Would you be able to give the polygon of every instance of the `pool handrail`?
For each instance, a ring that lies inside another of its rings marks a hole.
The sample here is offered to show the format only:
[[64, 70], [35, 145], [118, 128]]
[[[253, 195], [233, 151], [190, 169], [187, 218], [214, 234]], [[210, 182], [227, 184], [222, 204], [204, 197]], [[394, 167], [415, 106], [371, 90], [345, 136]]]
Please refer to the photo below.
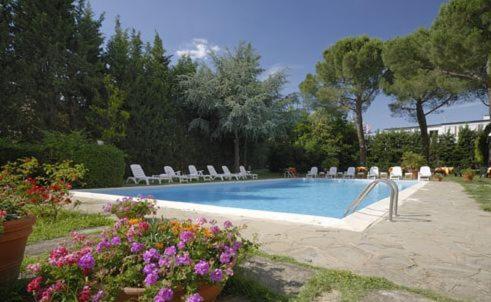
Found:
[[343, 218], [350, 214], [354, 213], [366, 196], [374, 189], [377, 184], [381, 183], [385, 183], [390, 189], [390, 193], [389, 216], [389, 220], [393, 222], [393, 215], [398, 216], [398, 200], [399, 190], [397, 185], [395, 181], [390, 179], [376, 179], [366, 186], [363, 191], [359, 194], [357, 198], [353, 200], [351, 204], [347, 208], [345, 212]]

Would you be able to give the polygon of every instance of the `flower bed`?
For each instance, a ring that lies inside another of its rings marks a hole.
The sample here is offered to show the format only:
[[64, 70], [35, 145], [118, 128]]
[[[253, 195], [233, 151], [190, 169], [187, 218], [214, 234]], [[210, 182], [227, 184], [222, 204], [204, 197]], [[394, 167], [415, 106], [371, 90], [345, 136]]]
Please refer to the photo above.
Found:
[[213, 301], [214, 297], [205, 299], [203, 292], [207, 289], [213, 288], [217, 289], [215, 297], [231, 275], [239, 257], [256, 245], [240, 236], [241, 227], [233, 226], [229, 221], [220, 226], [214, 221], [207, 222], [203, 217], [195, 221], [188, 220], [182, 221], [171, 219], [155, 219], [147, 220], [122, 218], [117, 221], [111, 229], [105, 232], [96, 240], [91, 240], [85, 236], [75, 233], [73, 237], [77, 247], [73, 250], [62, 247], [53, 250], [46, 262], [28, 266], [29, 270], [36, 275], [29, 284], [27, 289], [39, 301], [63, 300], [94, 301], [108, 301], [127, 296], [122, 293], [125, 288], [143, 288], [138, 293], [140, 301], [186, 301], [190, 302]]

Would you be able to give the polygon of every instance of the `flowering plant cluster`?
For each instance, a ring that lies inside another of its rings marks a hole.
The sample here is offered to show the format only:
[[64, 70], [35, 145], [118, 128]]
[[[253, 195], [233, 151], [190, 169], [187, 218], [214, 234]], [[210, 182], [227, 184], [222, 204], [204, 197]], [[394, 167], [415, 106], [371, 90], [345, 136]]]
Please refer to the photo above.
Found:
[[35, 264], [28, 267], [35, 276], [29, 284], [27, 290], [32, 293], [38, 301], [66, 300], [77, 299], [81, 301], [111, 301], [117, 298], [123, 288], [128, 287], [146, 288], [140, 300], [160, 302], [169, 301], [182, 296], [187, 302], [198, 302], [203, 300], [199, 293], [200, 287], [206, 285], [216, 285], [221, 287], [232, 274], [237, 261], [256, 245], [240, 236], [243, 227], [233, 226], [229, 221], [220, 226], [214, 221], [207, 222], [203, 217], [195, 221], [190, 220], [158, 219], [147, 220], [122, 218], [118, 220], [110, 230], [106, 231], [94, 241], [80, 234], [72, 234], [77, 244], [72, 252], [62, 246], [52, 251], [48, 260], [41, 264]]
[[149, 197], [143, 197], [136, 197], [138, 198], [130, 197], [126, 197], [122, 199], [118, 200], [114, 203], [107, 203], [104, 207], [104, 211], [115, 215], [119, 218], [123, 218], [125, 217], [129, 219], [142, 218], [146, 215], [152, 214], [156, 214], [157, 209], [155, 200]]
[[1, 233], [4, 221], [19, 219], [31, 212], [56, 218], [60, 207], [71, 202], [68, 191], [71, 187], [71, 183], [80, 179], [86, 171], [82, 165], [73, 165], [71, 162], [67, 161], [56, 164], [46, 164], [40, 165], [38, 161], [34, 158], [25, 158], [6, 164], [0, 172], [0, 231]]

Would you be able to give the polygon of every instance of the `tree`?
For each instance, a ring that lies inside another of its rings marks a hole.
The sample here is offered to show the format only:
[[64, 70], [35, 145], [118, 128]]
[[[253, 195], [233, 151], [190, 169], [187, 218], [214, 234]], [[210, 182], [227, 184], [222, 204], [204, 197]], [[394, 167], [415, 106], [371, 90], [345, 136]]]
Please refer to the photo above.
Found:
[[[478, 96], [487, 107], [491, 116], [491, 0], [453, 0], [441, 6], [439, 14], [430, 30], [432, 46], [430, 52], [432, 60], [443, 73], [466, 81], [466, 90]], [[487, 102], [485, 97], [487, 93]]]
[[260, 57], [250, 44], [240, 43], [236, 50], [227, 50], [225, 54], [221, 56], [214, 53], [211, 56], [213, 69], [204, 64], [200, 65], [197, 71], [194, 75], [184, 77], [181, 83], [185, 89], [186, 100], [197, 112], [199, 116], [191, 121], [190, 128], [198, 128], [208, 133], [213, 138], [218, 138], [224, 136], [232, 136], [234, 144], [234, 168], [239, 171], [241, 145], [245, 137], [254, 137], [267, 136], [274, 132], [276, 124], [275, 117], [281, 108], [278, 104], [280, 97], [280, 90], [285, 81], [285, 73], [279, 72], [269, 76], [264, 81], [259, 78], [264, 71], [260, 66]]
[[395, 98], [389, 106], [392, 112], [399, 115], [408, 117], [412, 120], [417, 120], [420, 130], [421, 140], [423, 148], [423, 154], [429, 161], [430, 153], [430, 139], [428, 135], [426, 116], [433, 113], [437, 112], [446, 106], [449, 106], [458, 100], [457, 95], [453, 92], [457, 90], [459, 80], [453, 80], [446, 77], [439, 72], [432, 63], [428, 54], [429, 35], [428, 31], [421, 29], [410, 35], [396, 38], [385, 43], [383, 54], [383, 61], [389, 71], [389, 77], [381, 83], [385, 93]]
[[64, 0], [49, 1], [20, 0], [13, 2], [12, 34], [13, 44], [13, 58], [15, 66], [15, 74], [11, 82], [15, 83], [15, 96], [18, 106], [24, 110], [31, 120], [22, 130], [25, 136], [36, 138], [40, 131], [48, 129], [65, 131], [84, 128], [85, 115], [92, 101], [96, 97], [101, 84], [103, 67], [101, 62], [102, 36], [100, 32], [101, 18], [94, 20], [90, 7], [86, 5], [84, 1]]
[[363, 113], [369, 106], [379, 91], [379, 83], [384, 73], [384, 67], [381, 55], [382, 51], [382, 42], [377, 39], [372, 39], [366, 36], [344, 38], [323, 52], [323, 60], [316, 64], [316, 75], [308, 74], [305, 79], [300, 85], [300, 89], [309, 99], [314, 99], [316, 104], [329, 107], [336, 106], [353, 112], [357, 131], [359, 147], [359, 156], [361, 164], [366, 164], [366, 143], [363, 122]]
[[129, 113], [122, 109], [125, 101], [126, 101], [126, 93], [117, 87], [110, 75], [106, 75], [104, 79], [104, 90], [103, 97], [96, 100], [90, 108], [92, 113], [88, 116], [90, 128], [94, 129], [98, 137], [107, 142], [112, 143], [117, 143], [126, 136], [126, 128], [129, 117]]
[[345, 113], [329, 111], [320, 109], [310, 114], [306, 120], [302, 123], [298, 123], [295, 129], [297, 136], [295, 145], [303, 148], [307, 153], [309, 158], [314, 158], [313, 165], [320, 165], [326, 168], [333, 166], [347, 167], [352, 164], [356, 157], [356, 131], [354, 125], [346, 120]]

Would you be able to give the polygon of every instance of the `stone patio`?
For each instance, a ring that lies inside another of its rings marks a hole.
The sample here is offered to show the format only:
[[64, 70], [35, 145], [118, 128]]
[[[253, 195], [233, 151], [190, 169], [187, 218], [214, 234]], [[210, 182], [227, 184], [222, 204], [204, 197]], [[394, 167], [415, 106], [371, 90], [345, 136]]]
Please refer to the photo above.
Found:
[[[300, 261], [323, 267], [349, 270], [359, 274], [385, 277], [393, 282], [407, 286], [431, 289], [451, 297], [476, 301], [488, 301], [491, 294], [491, 213], [482, 211], [476, 202], [467, 196], [460, 185], [452, 182], [431, 182], [409, 197], [410, 200], [400, 207], [400, 215], [394, 223], [384, 220], [371, 226], [363, 232], [356, 232], [260, 219], [253, 219], [236, 216], [224, 217], [212, 217], [221, 220], [229, 219], [238, 224], [248, 224], [246, 235], [251, 237], [256, 233], [264, 251], [269, 253], [290, 256]], [[170, 209], [162, 209], [158, 215], [182, 218], [202, 216], [198, 213], [186, 212]], [[86, 200], [82, 204], [81, 209], [92, 212], [100, 212], [103, 202], [98, 200]], [[204, 214], [205, 218], [213, 215]]]

